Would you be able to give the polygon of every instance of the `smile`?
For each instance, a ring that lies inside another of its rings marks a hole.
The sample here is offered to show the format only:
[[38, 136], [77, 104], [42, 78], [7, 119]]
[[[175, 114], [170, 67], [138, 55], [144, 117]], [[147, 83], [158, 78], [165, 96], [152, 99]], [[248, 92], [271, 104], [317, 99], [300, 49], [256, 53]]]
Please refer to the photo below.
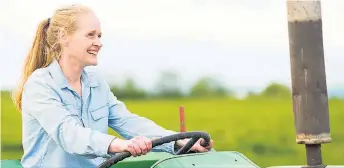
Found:
[[96, 51], [87, 51], [88, 53], [93, 55], [97, 55], [98, 52]]

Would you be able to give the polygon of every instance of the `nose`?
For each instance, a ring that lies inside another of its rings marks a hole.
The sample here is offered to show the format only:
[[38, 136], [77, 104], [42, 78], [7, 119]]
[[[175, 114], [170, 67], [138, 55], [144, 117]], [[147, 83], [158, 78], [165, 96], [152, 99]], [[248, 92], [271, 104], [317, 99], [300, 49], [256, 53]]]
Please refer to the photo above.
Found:
[[97, 46], [98, 48], [99, 46], [99, 50], [102, 46], [102, 43], [100, 39], [101, 38], [96, 38], [96, 39], [93, 43], [93, 45]]

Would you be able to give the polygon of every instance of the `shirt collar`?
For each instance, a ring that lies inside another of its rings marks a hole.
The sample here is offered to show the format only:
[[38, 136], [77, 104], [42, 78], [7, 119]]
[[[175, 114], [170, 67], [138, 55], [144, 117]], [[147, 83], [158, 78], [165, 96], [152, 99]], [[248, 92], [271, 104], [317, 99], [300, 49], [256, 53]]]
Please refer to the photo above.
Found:
[[[54, 60], [48, 67], [48, 68], [53, 79], [61, 88], [67, 88], [71, 89], [69, 84], [60, 67], [57, 60], [55, 58]], [[97, 80], [91, 74], [86, 72], [85, 69], [82, 72], [81, 79], [85, 86], [90, 87], [97, 87], [99, 84]]]

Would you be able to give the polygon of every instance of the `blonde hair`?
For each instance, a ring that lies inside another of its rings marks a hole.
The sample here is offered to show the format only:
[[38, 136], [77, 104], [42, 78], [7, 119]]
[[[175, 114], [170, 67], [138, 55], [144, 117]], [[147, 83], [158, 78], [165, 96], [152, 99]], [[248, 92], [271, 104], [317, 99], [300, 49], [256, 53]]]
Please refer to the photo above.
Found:
[[20, 112], [21, 110], [21, 102], [23, 89], [26, 81], [31, 74], [37, 69], [46, 67], [53, 62], [54, 59], [59, 59], [61, 54], [61, 46], [59, 43], [59, 37], [63, 32], [65, 36], [66, 35], [71, 34], [76, 31], [76, 24], [77, 16], [82, 13], [93, 12], [88, 7], [78, 4], [74, 4], [57, 9], [52, 17], [44, 20], [40, 22], [37, 29], [34, 41], [24, 63], [23, 71], [19, 82], [17, 87], [13, 93], [13, 100], [15, 105]]

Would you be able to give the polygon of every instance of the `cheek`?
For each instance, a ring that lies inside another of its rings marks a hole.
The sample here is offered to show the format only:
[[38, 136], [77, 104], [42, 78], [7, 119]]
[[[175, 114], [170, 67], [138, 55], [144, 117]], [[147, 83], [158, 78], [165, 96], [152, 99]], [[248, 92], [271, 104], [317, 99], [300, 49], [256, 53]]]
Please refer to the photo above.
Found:
[[87, 50], [88, 46], [85, 40], [79, 39], [81, 40], [78, 40], [74, 41], [72, 45], [70, 46], [74, 49], [71, 50], [76, 53], [76, 54], [81, 56], [83, 54], [87, 53]]
[[71, 55], [72, 55], [77, 58], [77, 59], [82, 60], [89, 56], [89, 53], [88, 55], [87, 50], [92, 44], [91, 40], [90, 40], [87, 38], [80, 35], [81, 36], [75, 37], [70, 41], [69, 50], [71, 51]]

